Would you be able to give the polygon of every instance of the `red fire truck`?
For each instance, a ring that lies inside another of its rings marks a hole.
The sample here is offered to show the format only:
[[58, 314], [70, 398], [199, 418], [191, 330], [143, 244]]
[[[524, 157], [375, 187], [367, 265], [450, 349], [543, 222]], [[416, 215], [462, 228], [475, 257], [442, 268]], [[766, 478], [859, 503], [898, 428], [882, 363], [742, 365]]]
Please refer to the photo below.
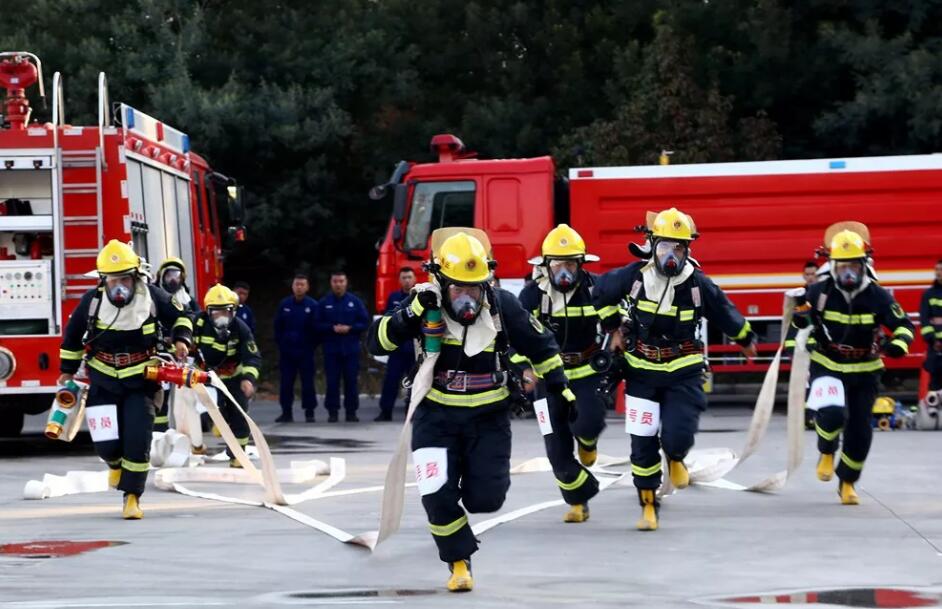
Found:
[[180, 257], [188, 267], [190, 288], [201, 294], [222, 276], [223, 242], [240, 239], [244, 233], [240, 189], [232, 180], [212, 170], [205, 159], [191, 151], [188, 135], [125, 104], [110, 105], [104, 73], [98, 76], [98, 125], [76, 126], [67, 123], [63, 101], [63, 83], [59, 72], [52, 79], [51, 123], [30, 122], [32, 110], [25, 92], [36, 83], [41, 97], [45, 100], [40, 59], [28, 52], [0, 52], [0, 87], [6, 90], [0, 141], [0, 435], [18, 435], [25, 415], [48, 409], [58, 373], [58, 353], [63, 327], [84, 292], [98, 284], [94, 272], [97, 252], [111, 238], [133, 243], [135, 250], [155, 266], [168, 256]]
[[[645, 222], [645, 213], [675, 206], [693, 216], [701, 236], [692, 246], [694, 256], [750, 320], [760, 337], [760, 358], [746, 362], [716, 329], [707, 328], [709, 361], [714, 372], [740, 375], [762, 372], [780, 340], [783, 291], [801, 284], [801, 269], [822, 243], [825, 228], [836, 221], [857, 220], [870, 226], [877, 270], [882, 284], [892, 289], [902, 306], [916, 319], [921, 292], [931, 283], [933, 265], [942, 255], [942, 155], [927, 155], [784, 161], [569, 169], [568, 179], [559, 179], [552, 158], [479, 160], [453, 135], [437, 135], [430, 144], [438, 162], [422, 163], [399, 162], [389, 182], [371, 190], [372, 199], [393, 198], [393, 211], [384, 240], [378, 246], [376, 308], [381, 311], [390, 292], [397, 289], [397, 273], [400, 266], [418, 267], [428, 255], [428, 235], [438, 226], [476, 226], [489, 232], [502, 286], [517, 291], [532, 270], [526, 260], [538, 254], [543, 237], [558, 222], [567, 222], [579, 231], [601, 262], [587, 266], [598, 273], [633, 261], [626, 245], [644, 240], [634, 229]], [[888, 367], [914, 379], [923, 359], [925, 344], [917, 339], [912, 355], [888, 362]]]

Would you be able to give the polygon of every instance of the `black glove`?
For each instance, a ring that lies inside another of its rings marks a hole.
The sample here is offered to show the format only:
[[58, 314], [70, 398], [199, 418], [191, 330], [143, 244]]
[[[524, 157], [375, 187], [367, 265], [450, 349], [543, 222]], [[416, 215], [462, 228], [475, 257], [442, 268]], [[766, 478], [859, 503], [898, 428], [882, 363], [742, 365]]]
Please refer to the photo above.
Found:
[[437, 310], [439, 307], [437, 296], [432, 290], [426, 290], [418, 293], [416, 297], [423, 310]]
[[890, 342], [885, 346], [884, 351], [886, 355], [892, 358], [900, 358], [906, 355], [906, 350], [898, 344], [894, 342]]

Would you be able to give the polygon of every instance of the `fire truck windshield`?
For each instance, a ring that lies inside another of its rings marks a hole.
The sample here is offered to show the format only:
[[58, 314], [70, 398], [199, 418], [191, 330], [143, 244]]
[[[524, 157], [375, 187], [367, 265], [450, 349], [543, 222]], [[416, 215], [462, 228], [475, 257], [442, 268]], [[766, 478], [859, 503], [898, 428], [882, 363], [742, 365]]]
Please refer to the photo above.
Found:
[[421, 182], [415, 185], [403, 246], [404, 251], [427, 249], [429, 234], [437, 228], [452, 226], [474, 226], [475, 181], [452, 181], [450, 182]]

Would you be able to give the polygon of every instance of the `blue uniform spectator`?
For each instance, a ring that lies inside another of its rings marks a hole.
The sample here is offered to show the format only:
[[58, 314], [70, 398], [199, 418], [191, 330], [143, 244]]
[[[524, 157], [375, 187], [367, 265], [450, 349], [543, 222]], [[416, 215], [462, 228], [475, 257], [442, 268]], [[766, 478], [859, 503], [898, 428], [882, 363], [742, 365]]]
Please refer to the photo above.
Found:
[[360, 335], [368, 328], [370, 321], [369, 315], [363, 301], [347, 291], [348, 280], [344, 271], [337, 271], [331, 274], [331, 293], [320, 300], [317, 330], [323, 341], [324, 364], [327, 381], [325, 404], [329, 414], [328, 422], [337, 422], [340, 403], [340, 383], [342, 377], [344, 386], [344, 407], [346, 414], [346, 421], [355, 422], [359, 420], [356, 414], [358, 407], [358, 380], [360, 349]]
[[234, 283], [233, 290], [239, 297], [240, 303], [236, 312], [236, 316], [248, 325], [253, 335], [257, 337], [256, 330], [254, 311], [246, 304], [250, 294], [250, 285], [244, 281], [238, 281]]
[[[410, 341], [388, 355], [384, 381], [379, 403], [380, 413], [373, 421], [391, 421], [393, 411], [403, 377], [410, 372], [415, 362], [414, 346]], [[407, 298], [416, 281], [415, 272], [409, 267], [402, 267], [399, 271], [400, 290], [392, 293], [387, 301], [384, 313], [389, 314], [397, 309], [402, 300]], [[408, 402], [408, 393], [406, 398]]]
[[317, 301], [307, 295], [309, 288], [308, 276], [300, 273], [295, 275], [292, 284], [293, 295], [286, 298], [280, 303], [274, 322], [274, 330], [275, 340], [279, 350], [279, 363], [281, 371], [280, 400], [282, 415], [276, 419], [276, 423], [293, 422], [294, 383], [296, 376], [301, 375], [302, 404], [307, 422], [314, 422], [314, 409], [317, 403], [314, 385], [315, 370], [314, 353], [316, 342], [316, 323], [318, 307]]

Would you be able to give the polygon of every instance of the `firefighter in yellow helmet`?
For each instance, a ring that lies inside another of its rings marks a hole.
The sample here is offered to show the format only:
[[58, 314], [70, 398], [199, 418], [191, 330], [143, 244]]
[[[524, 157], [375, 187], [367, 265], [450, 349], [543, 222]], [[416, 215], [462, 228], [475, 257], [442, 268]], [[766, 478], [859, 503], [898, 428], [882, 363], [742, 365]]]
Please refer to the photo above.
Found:
[[171, 331], [176, 357], [185, 358], [192, 341], [192, 324], [178, 303], [173, 303], [166, 292], [147, 282], [141, 271], [141, 260], [129, 245], [112, 239], [97, 255], [97, 268], [100, 278], [99, 285], [85, 293], [69, 318], [60, 350], [60, 385], [71, 379], [84, 361], [90, 381], [86, 410], [87, 420], [97, 453], [109, 466], [109, 485], [124, 492], [123, 518], [140, 519], [143, 513], [138, 502], [146, 482], [155, 409], [153, 400], [160, 389], [157, 384], [144, 378], [144, 368], [154, 362], [158, 338], [157, 324], [162, 324]]
[[190, 293], [187, 283], [187, 270], [183, 261], [177, 257], [169, 257], [160, 264], [154, 280], [157, 285], [163, 289], [190, 314], [194, 316], [200, 311], [197, 301]]
[[[651, 249], [643, 248], [646, 258], [600, 276], [594, 290], [595, 306], [604, 313], [601, 320], [602, 329], [612, 333], [612, 349], [623, 352], [627, 377], [626, 426], [631, 435], [631, 468], [643, 515], [636, 525], [639, 530], [658, 529], [658, 503], [655, 493], [662, 480], [661, 448], [667, 456], [670, 480], [676, 488], [685, 488], [690, 480], [683, 460], [693, 445], [700, 414], [708, 405], [701, 381], [705, 367], [701, 322], [704, 317], [738, 344], [747, 356], [755, 356], [755, 336], [748, 321], [739, 313], [719, 287], [700, 270], [689, 254], [691, 244], [698, 236], [691, 218], [674, 207], [649, 216], [645, 231]], [[610, 311], [623, 300], [627, 302], [627, 317]]]
[[[519, 388], [512, 378], [508, 352], [510, 348], [528, 358], [543, 375], [550, 393], [572, 397], [554, 336], [530, 315], [510, 292], [490, 286], [493, 265], [487, 253], [486, 235], [473, 229], [441, 229], [432, 235], [433, 259], [426, 265], [432, 282], [416, 286], [396, 310], [377, 320], [370, 328], [368, 343], [371, 354], [385, 355], [422, 336], [441, 337], [441, 349], [435, 360], [431, 384], [424, 396], [418, 395], [420, 384], [413, 384], [413, 401], [422, 398], [413, 415], [412, 447], [419, 489], [441, 560], [448, 564], [452, 574], [446, 586], [451, 591], [467, 591], [473, 587], [469, 558], [479, 548], [465, 513], [491, 513], [501, 508], [510, 485], [509, 462], [511, 451], [510, 406]], [[450, 235], [438, 245], [439, 235]], [[435, 321], [440, 310], [441, 322]]]
[[[248, 325], [236, 316], [239, 299], [237, 294], [224, 285], [216, 284], [205, 293], [203, 304], [205, 310], [198, 315], [194, 323], [194, 335], [198, 364], [202, 369], [215, 371], [243, 410], [248, 412], [250, 400], [255, 394], [261, 363], [259, 350]], [[221, 392], [217, 398], [217, 405], [243, 449], [248, 443], [250, 435], [247, 421]], [[241, 467], [231, 450], [227, 450], [230, 458], [230, 467]]]
[[[167, 292], [170, 296], [173, 302], [179, 304], [187, 315], [193, 318], [199, 313], [199, 307], [196, 300], [192, 297], [186, 284], [187, 275], [185, 265], [179, 257], [169, 257], [160, 264], [154, 279], [154, 284]], [[163, 383], [163, 398], [158, 405], [154, 422], [154, 431], [162, 432], [168, 430], [170, 405], [176, 395], [176, 389], [169, 383]], [[171, 333], [168, 328], [161, 327], [162, 341], [160, 348], [168, 351], [172, 349], [171, 340]]]
[[[835, 454], [840, 447], [840, 437], [843, 430], [843, 446], [836, 472], [839, 480], [838, 493], [843, 504], [854, 505], [860, 503], [854, 485], [860, 476], [872, 441], [871, 410], [877, 396], [879, 377], [884, 367], [880, 352], [893, 358], [904, 357], [914, 337], [914, 326], [890, 292], [878, 284], [871, 270], [871, 251], [868, 244], [869, 232], [865, 225], [845, 221], [829, 228], [825, 238], [830, 261], [830, 275], [826, 280], [809, 286], [796, 308], [793, 323], [798, 329], [813, 325], [814, 349], [810, 355], [808, 408], [814, 410], [819, 452], [817, 475], [821, 481], [830, 481], [835, 472]], [[875, 339], [883, 334], [883, 327], [888, 328], [892, 335], [881, 341]]]
[[[560, 348], [566, 375], [577, 401], [573, 404], [552, 395], [547, 398], [552, 432], [544, 436], [547, 454], [563, 498], [570, 507], [563, 519], [571, 523], [583, 522], [589, 518], [588, 501], [598, 493], [598, 481], [587, 468], [595, 463], [597, 456], [597, 441], [605, 425], [606, 406], [598, 393], [600, 375], [590, 367], [590, 359], [599, 348], [598, 324], [599, 314], [592, 302], [591, 290], [597, 277], [582, 268], [586, 261], [597, 261], [598, 257], [587, 253], [586, 245], [580, 234], [566, 224], [560, 224], [546, 235], [541, 248], [541, 255], [529, 261], [534, 267], [532, 278], [518, 296], [524, 308], [552, 331]], [[521, 364], [527, 360], [515, 353], [511, 360]]]

